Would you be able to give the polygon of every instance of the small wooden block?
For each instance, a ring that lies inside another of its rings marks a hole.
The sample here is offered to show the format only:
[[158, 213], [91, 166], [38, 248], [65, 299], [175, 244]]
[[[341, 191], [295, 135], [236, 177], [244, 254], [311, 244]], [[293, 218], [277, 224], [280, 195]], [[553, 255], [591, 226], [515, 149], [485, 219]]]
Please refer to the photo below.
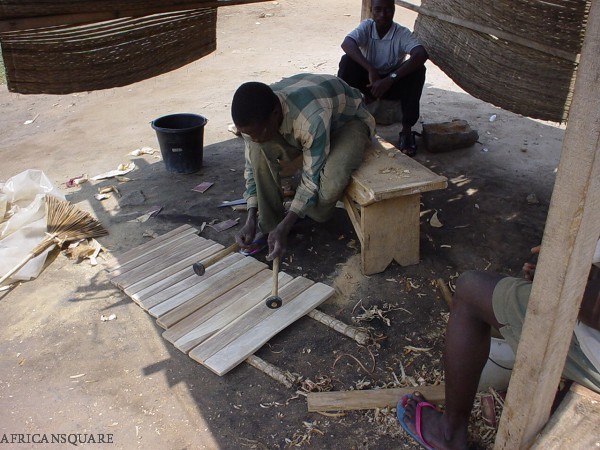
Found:
[[600, 444], [600, 435], [598, 428], [600, 421], [600, 394], [574, 383], [536, 440], [530, 448], [537, 450], [589, 449], [598, 448]]

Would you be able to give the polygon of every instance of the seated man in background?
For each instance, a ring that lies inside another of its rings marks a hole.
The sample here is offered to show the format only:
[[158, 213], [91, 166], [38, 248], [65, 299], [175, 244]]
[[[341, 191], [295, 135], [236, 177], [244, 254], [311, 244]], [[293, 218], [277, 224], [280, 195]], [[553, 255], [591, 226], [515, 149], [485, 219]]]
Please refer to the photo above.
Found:
[[[527, 262], [523, 267], [525, 279], [508, 277], [488, 272], [466, 272], [458, 278], [447, 329], [444, 359], [445, 377], [445, 409], [443, 413], [439, 411], [417, 392], [403, 398], [398, 405], [398, 419], [405, 430], [418, 442], [427, 448], [442, 449], [467, 449], [467, 428], [481, 373], [487, 361], [490, 349], [490, 327], [497, 328], [516, 354], [531, 289], [535, 265]], [[592, 267], [563, 371], [562, 376], [600, 393], [600, 281], [597, 277], [598, 269], [596, 265], [600, 260], [600, 245], [597, 245]], [[538, 246], [532, 252], [539, 252]]]
[[[345, 54], [340, 61], [338, 76], [352, 86], [360, 90], [365, 95], [367, 103], [379, 99], [400, 100], [402, 113], [402, 130], [399, 136], [399, 150], [411, 157], [416, 154], [417, 147], [412, 129], [419, 117], [419, 103], [425, 80], [425, 63], [428, 58], [426, 50], [415, 38], [409, 30], [393, 21], [395, 6], [394, 0], [373, 0], [371, 8], [372, 18], [364, 21], [346, 36], [341, 46]], [[407, 53], [411, 57], [405, 60]]]
[[[245, 171], [246, 189], [244, 196], [247, 201], [248, 214], [246, 223], [235, 238], [242, 248], [249, 248], [260, 236], [268, 234], [269, 260], [283, 256], [287, 246], [287, 237], [295, 222], [306, 215], [319, 222], [329, 220], [350, 179], [351, 173], [360, 166], [365, 151], [375, 130], [375, 121], [367, 110], [361, 92], [332, 75], [299, 74], [269, 85], [257, 82], [244, 83], [235, 92], [231, 107], [233, 122], [245, 139]], [[280, 161], [292, 161], [302, 155], [302, 175], [289, 211], [285, 211], [283, 203], [283, 191], [280, 180]]]

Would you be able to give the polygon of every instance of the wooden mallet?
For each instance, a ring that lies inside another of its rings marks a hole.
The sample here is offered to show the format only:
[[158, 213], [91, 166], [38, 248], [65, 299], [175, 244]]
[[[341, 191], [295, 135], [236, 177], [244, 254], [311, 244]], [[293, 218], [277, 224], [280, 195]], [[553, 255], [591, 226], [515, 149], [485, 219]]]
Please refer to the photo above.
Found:
[[279, 308], [282, 304], [282, 299], [278, 295], [278, 278], [280, 258], [276, 257], [273, 261], [273, 280], [272, 295], [267, 298], [265, 302], [267, 307], [271, 309], [275, 309]]
[[199, 261], [193, 264], [192, 267], [195, 273], [199, 276], [203, 276], [207, 268], [213, 264], [219, 261], [226, 256], [239, 250], [240, 248], [239, 244], [235, 243], [228, 247], [223, 249], [211, 256], [201, 261]]

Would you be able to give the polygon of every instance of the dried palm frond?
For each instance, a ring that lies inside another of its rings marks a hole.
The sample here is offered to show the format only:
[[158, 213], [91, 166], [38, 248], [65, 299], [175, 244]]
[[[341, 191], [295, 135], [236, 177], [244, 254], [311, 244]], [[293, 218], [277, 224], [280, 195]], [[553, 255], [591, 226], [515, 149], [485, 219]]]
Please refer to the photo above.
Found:
[[33, 249], [24, 259], [0, 279], [0, 285], [7, 279], [19, 270], [29, 261], [42, 253], [51, 246], [56, 244], [62, 246], [65, 242], [103, 236], [108, 234], [107, 230], [94, 218], [88, 213], [80, 210], [69, 202], [62, 200], [50, 195], [46, 195], [45, 200], [47, 212], [47, 230], [46, 237], [37, 245]]

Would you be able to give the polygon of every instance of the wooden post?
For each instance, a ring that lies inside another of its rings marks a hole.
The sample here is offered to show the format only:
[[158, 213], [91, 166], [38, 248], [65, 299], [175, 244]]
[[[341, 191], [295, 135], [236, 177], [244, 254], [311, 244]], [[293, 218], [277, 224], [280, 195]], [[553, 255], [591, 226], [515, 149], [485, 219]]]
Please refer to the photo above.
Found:
[[600, 234], [600, 82], [598, 78], [600, 71], [600, 2], [592, 2], [575, 87], [572, 105], [561, 152], [561, 157], [529, 304], [506, 401], [494, 449], [510, 450], [528, 448], [547, 421], [565, 361], [596, 243]]
[[362, 0], [361, 21], [365, 20], [366, 19], [371, 18], [371, 8], [372, 0]]

